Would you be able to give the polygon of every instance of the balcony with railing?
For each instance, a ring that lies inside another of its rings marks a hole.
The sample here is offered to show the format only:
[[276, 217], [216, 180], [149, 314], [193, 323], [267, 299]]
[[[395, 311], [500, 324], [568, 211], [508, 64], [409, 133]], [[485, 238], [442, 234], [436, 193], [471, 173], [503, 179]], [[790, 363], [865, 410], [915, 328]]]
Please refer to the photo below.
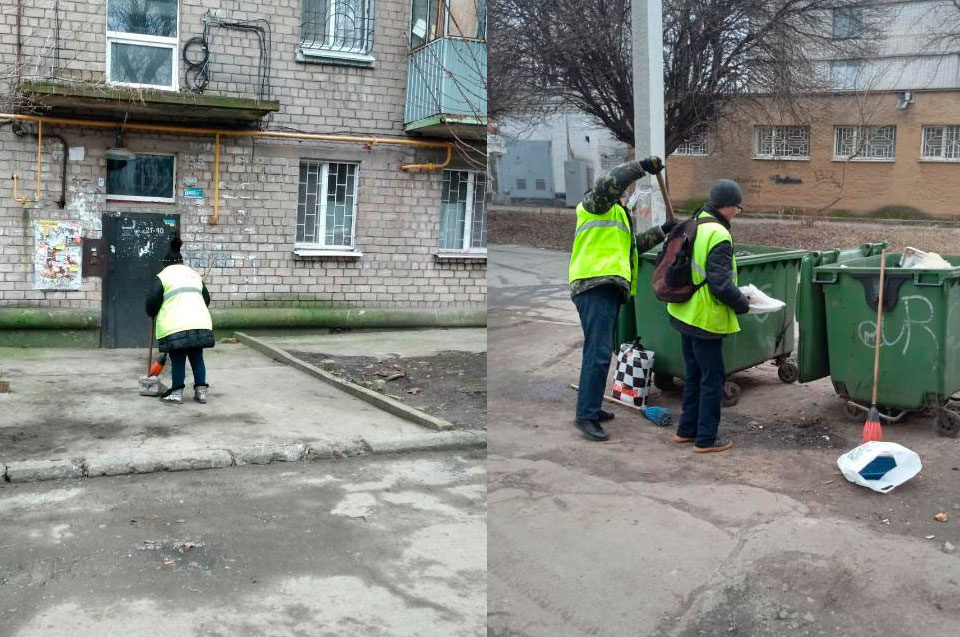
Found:
[[411, 28], [411, 49], [408, 60], [407, 88], [404, 123], [407, 132], [425, 135], [447, 137], [481, 138], [486, 136], [486, 0], [413, 0], [413, 18]]

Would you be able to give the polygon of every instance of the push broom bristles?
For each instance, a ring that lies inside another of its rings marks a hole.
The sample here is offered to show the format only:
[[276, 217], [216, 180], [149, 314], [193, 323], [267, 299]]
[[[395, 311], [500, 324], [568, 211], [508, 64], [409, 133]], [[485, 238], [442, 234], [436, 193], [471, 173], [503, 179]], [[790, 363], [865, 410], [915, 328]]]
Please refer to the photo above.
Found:
[[867, 418], [862, 431], [861, 442], [864, 443], [872, 441], [883, 441], [882, 429], [880, 421], [880, 416], [876, 406], [872, 406], [869, 411]]

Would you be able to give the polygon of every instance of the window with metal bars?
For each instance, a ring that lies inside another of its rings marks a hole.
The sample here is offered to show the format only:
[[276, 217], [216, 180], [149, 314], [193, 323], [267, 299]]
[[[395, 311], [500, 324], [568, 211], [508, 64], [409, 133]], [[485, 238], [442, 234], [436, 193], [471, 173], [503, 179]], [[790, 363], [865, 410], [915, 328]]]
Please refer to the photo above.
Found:
[[439, 251], [474, 252], [486, 253], [487, 237], [487, 219], [485, 193], [485, 174], [469, 171], [446, 170], [443, 175], [444, 179], [442, 194]]
[[296, 247], [347, 250], [355, 249], [354, 241], [356, 213], [358, 163], [332, 163], [310, 160], [301, 160], [300, 169], [296, 237]]
[[810, 128], [805, 126], [756, 126], [755, 131], [755, 159], [800, 160], [810, 160]]
[[843, 160], [848, 159], [870, 161], [891, 161], [895, 159], [895, 126], [835, 126], [835, 135], [834, 159]]
[[347, 63], [368, 64], [374, 62], [371, 54], [374, 36], [374, 0], [302, 0], [301, 37], [299, 52], [301, 56], [312, 56], [341, 61]]
[[960, 161], [960, 125], [949, 125], [945, 126], [923, 126], [922, 159], [927, 160]]
[[684, 139], [672, 154], [679, 156], [706, 156], [708, 153], [707, 138], [705, 132], [696, 132]]

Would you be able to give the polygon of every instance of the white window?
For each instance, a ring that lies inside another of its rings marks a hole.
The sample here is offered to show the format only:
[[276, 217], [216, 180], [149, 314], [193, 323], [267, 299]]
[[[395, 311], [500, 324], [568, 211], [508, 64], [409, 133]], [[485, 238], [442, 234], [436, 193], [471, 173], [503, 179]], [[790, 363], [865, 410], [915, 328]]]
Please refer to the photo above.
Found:
[[175, 186], [176, 164], [174, 155], [146, 154], [137, 153], [134, 158], [126, 160], [107, 158], [106, 194], [108, 199], [124, 201], [171, 203], [175, 202]]
[[755, 159], [800, 160], [809, 160], [810, 138], [810, 128], [805, 126], [756, 126], [755, 131]]
[[894, 161], [895, 156], [895, 126], [835, 126], [834, 160]]
[[446, 252], [486, 253], [487, 237], [487, 220], [485, 194], [485, 174], [469, 171], [445, 170], [442, 195], [439, 249], [441, 253]]
[[310, 160], [300, 160], [299, 188], [295, 250], [299, 254], [313, 255], [355, 253], [355, 235], [358, 163], [332, 163]]
[[672, 154], [682, 156], [704, 156], [708, 155], [707, 138], [705, 132], [696, 132], [682, 142]]
[[178, 90], [178, 0], [107, 0], [106, 76], [109, 83], [139, 87]]
[[833, 37], [837, 39], [851, 39], [862, 38], [864, 31], [864, 12], [863, 7], [842, 7], [833, 9]]
[[836, 60], [830, 62], [830, 86], [835, 89], [853, 89], [857, 88], [860, 78], [860, 67], [858, 62], [853, 60]]
[[302, 0], [301, 37], [298, 59], [317, 58], [349, 64], [364, 65], [372, 65], [375, 61], [371, 54], [374, 36], [374, 0]]
[[923, 126], [922, 158], [926, 160], [960, 161], [960, 126], [956, 125], [947, 126]]

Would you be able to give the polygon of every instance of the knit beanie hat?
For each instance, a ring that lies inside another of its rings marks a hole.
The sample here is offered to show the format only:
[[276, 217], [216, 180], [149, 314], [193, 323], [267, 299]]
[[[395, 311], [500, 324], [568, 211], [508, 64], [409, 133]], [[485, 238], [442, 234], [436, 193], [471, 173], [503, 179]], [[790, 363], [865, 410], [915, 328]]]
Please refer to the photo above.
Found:
[[727, 179], [722, 179], [715, 182], [710, 191], [709, 199], [712, 204], [718, 208], [730, 206], [739, 206], [742, 202], [742, 192], [740, 187], [735, 181]]
[[165, 259], [167, 265], [182, 263], [183, 261], [181, 253], [182, 241], [179, 236], [175, 236], [171, 241], [169, 249]]

